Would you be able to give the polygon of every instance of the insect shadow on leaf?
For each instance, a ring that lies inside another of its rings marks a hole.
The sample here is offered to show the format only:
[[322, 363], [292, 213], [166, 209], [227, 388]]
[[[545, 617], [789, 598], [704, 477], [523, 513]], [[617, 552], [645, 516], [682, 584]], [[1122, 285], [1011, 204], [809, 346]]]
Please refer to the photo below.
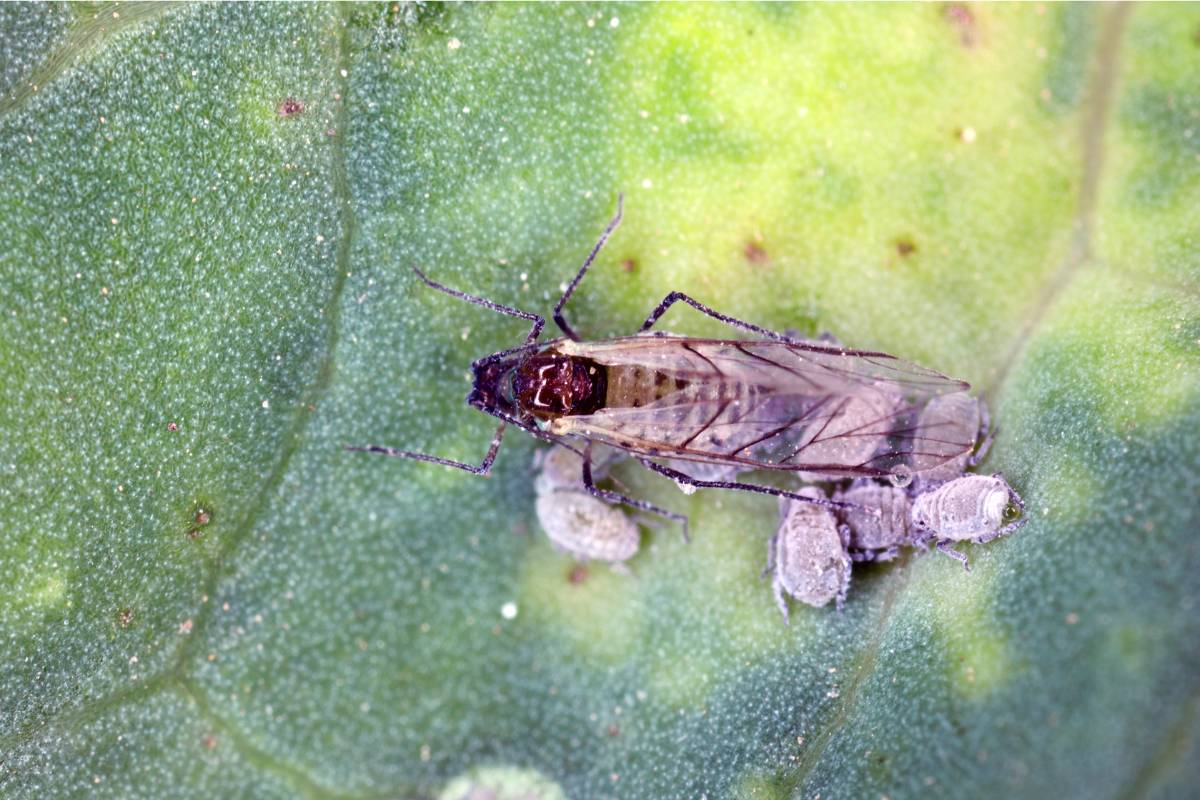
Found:
[[[833, 508], [845, 508], [847, 504], [769, 486], [735, 480], [702, 480], [662, 462], [685, 461], [750, 470], [784, 471], [824, 479], [883, 478], [927, 470], [970, 451], [975, 438], [921, 425], [920, 412], [933, 397], [969, 389], [966, 383], [887, 354], [800, 340], [721, 313], [679, 291], [670, 292], [655, 306], [635, 335], [592, 341], [583, 341], [564, 316], [565, 305], [622, 219], [623, 198], [619, 195], [616, 213], [553, 308], [552, 318], [564, 337], [539, 343], [544, 317], [439, 284], [414, 266], [413, 271], [427, 286], [461, 300], [532, 323], [523, 343], [475, 360], [468, 404], [501, 421], [482, 461], [476, 464], [379, 445], [351, 446], [345, 448], [444, 465], [479, 475], [487, 474], [495, 461], [506, 426], [513, 425], [542, 440], [561, 444], [581, 455], [583, 487], [592, 496], [678, 521], [687, 537], [687, 516], [595, 485], [591, 471], [593, 442], [626, 451], [646, 468], [689, 486], [761, 493]], [[651, 330], [667, 310], [679, 301], [754, 338], [718, 339], [679, 336]]]

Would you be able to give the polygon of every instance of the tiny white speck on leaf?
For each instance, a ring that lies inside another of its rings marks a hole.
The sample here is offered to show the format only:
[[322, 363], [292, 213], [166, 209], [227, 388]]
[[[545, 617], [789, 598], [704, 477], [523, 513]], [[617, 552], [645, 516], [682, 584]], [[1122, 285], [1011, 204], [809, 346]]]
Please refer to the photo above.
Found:
[[451, 37], [447, 42], [447, 46], [449, 50], [453, 51], [457, 50], [462, 46], [462, 42], [456, 37]]
[[518, 615], [518, 607], [516, 603], [510, 601], [503, 604], [500, 611], [502, 617], [507, 620], [512, 620]]

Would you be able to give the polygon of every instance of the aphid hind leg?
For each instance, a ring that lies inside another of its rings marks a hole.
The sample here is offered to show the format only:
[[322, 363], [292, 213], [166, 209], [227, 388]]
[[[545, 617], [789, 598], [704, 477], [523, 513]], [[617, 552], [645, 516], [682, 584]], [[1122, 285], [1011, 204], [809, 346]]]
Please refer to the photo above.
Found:
[[694, 299], [682, 292], [674, 291], [667, 295], [649, 315], [639, 330], [643, 332], [649, 330], [668, 309], [673, 304], [680, 301], [684, 302], [699, 311], [730, 326], [762, 336], [766, 338], [781, 341], [792, 341], [786, 335], [752, 324], [718, 312]]
[[670, 511], [645, 501], [639, 500], [614, 492], [597, 487], [594, 481], [591, 468], [591, 442], [584, 446], [581, 475], [584, 488], [592, 495], [606, 502], [620, 504], [663, 517], [680, 523], [682, 528], [682, 535], [685, 543], [690, 541], [687, 516], [679, 513]]
[[553, 319], [566, 336], [573, 341], [579, 341], [580, 337], [576, 334], [566, 320], [562, 312], [565, 305], [604, 245], [621, 221], [623, 208], [623, 194], [618, 194], [618, 201], [616, 213], [594, 246], [581, 267], [558, 301], [553, 311]]
[[371, 452], [393, 457], [398, 457], [443, 465], [463, 470], [478, 475], [487, 475], [495, 461], [505, 428], [507, 423], [501, 423], [497, 428], [490, 446], [481, 463], [477, 465], [468, 464], [451, 459], [376, 445], [352, 446], [345, 446], [346, 451]]

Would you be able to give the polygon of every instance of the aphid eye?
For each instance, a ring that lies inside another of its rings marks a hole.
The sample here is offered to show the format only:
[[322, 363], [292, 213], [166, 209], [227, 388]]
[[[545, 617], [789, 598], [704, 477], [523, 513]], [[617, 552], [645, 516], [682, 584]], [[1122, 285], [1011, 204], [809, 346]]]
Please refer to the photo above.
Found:
[[1019, 518], [1021, 514], [1021, 509], [1014, 503], [1010, 502], [1005, 508], [1003, 514], [1002, 521], [1007, 524], [1012, 522]]

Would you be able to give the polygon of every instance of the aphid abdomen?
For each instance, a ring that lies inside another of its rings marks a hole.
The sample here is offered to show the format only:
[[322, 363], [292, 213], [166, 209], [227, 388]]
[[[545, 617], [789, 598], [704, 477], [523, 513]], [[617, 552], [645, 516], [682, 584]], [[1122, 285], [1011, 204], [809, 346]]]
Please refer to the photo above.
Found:
[[941, 540], [964, 541], [986, 536], [1002, 529], [1011, 500], [1011, 490], [1001, 477], [981, 475], [963, 475], [936, 488], [918, 495], [912, 503], [911, 522], [916, 531], [930, 532]]
[[861, 560], [887, 560], [898, 555], [898, 547], [911, 543], [909, 528], [910, 504], [907, 493], [902, 489], [893, 486], [874, 483], [863, 483], [838, 494], [835, 499], [858, 507], [842, 511], [842, 518], [850, 530], [849, 547], [853, 557], [861, 556]]
[[638, 552], [640, 537], [637, 527], [618, 507], [605, 503], [581, 489], [560, 489], [538, 495], [536, 502], [536, 509], [539, 520], [552, 544], [557, 548], [582, 560], [594, 559], [615, 564], [626, 561]]

